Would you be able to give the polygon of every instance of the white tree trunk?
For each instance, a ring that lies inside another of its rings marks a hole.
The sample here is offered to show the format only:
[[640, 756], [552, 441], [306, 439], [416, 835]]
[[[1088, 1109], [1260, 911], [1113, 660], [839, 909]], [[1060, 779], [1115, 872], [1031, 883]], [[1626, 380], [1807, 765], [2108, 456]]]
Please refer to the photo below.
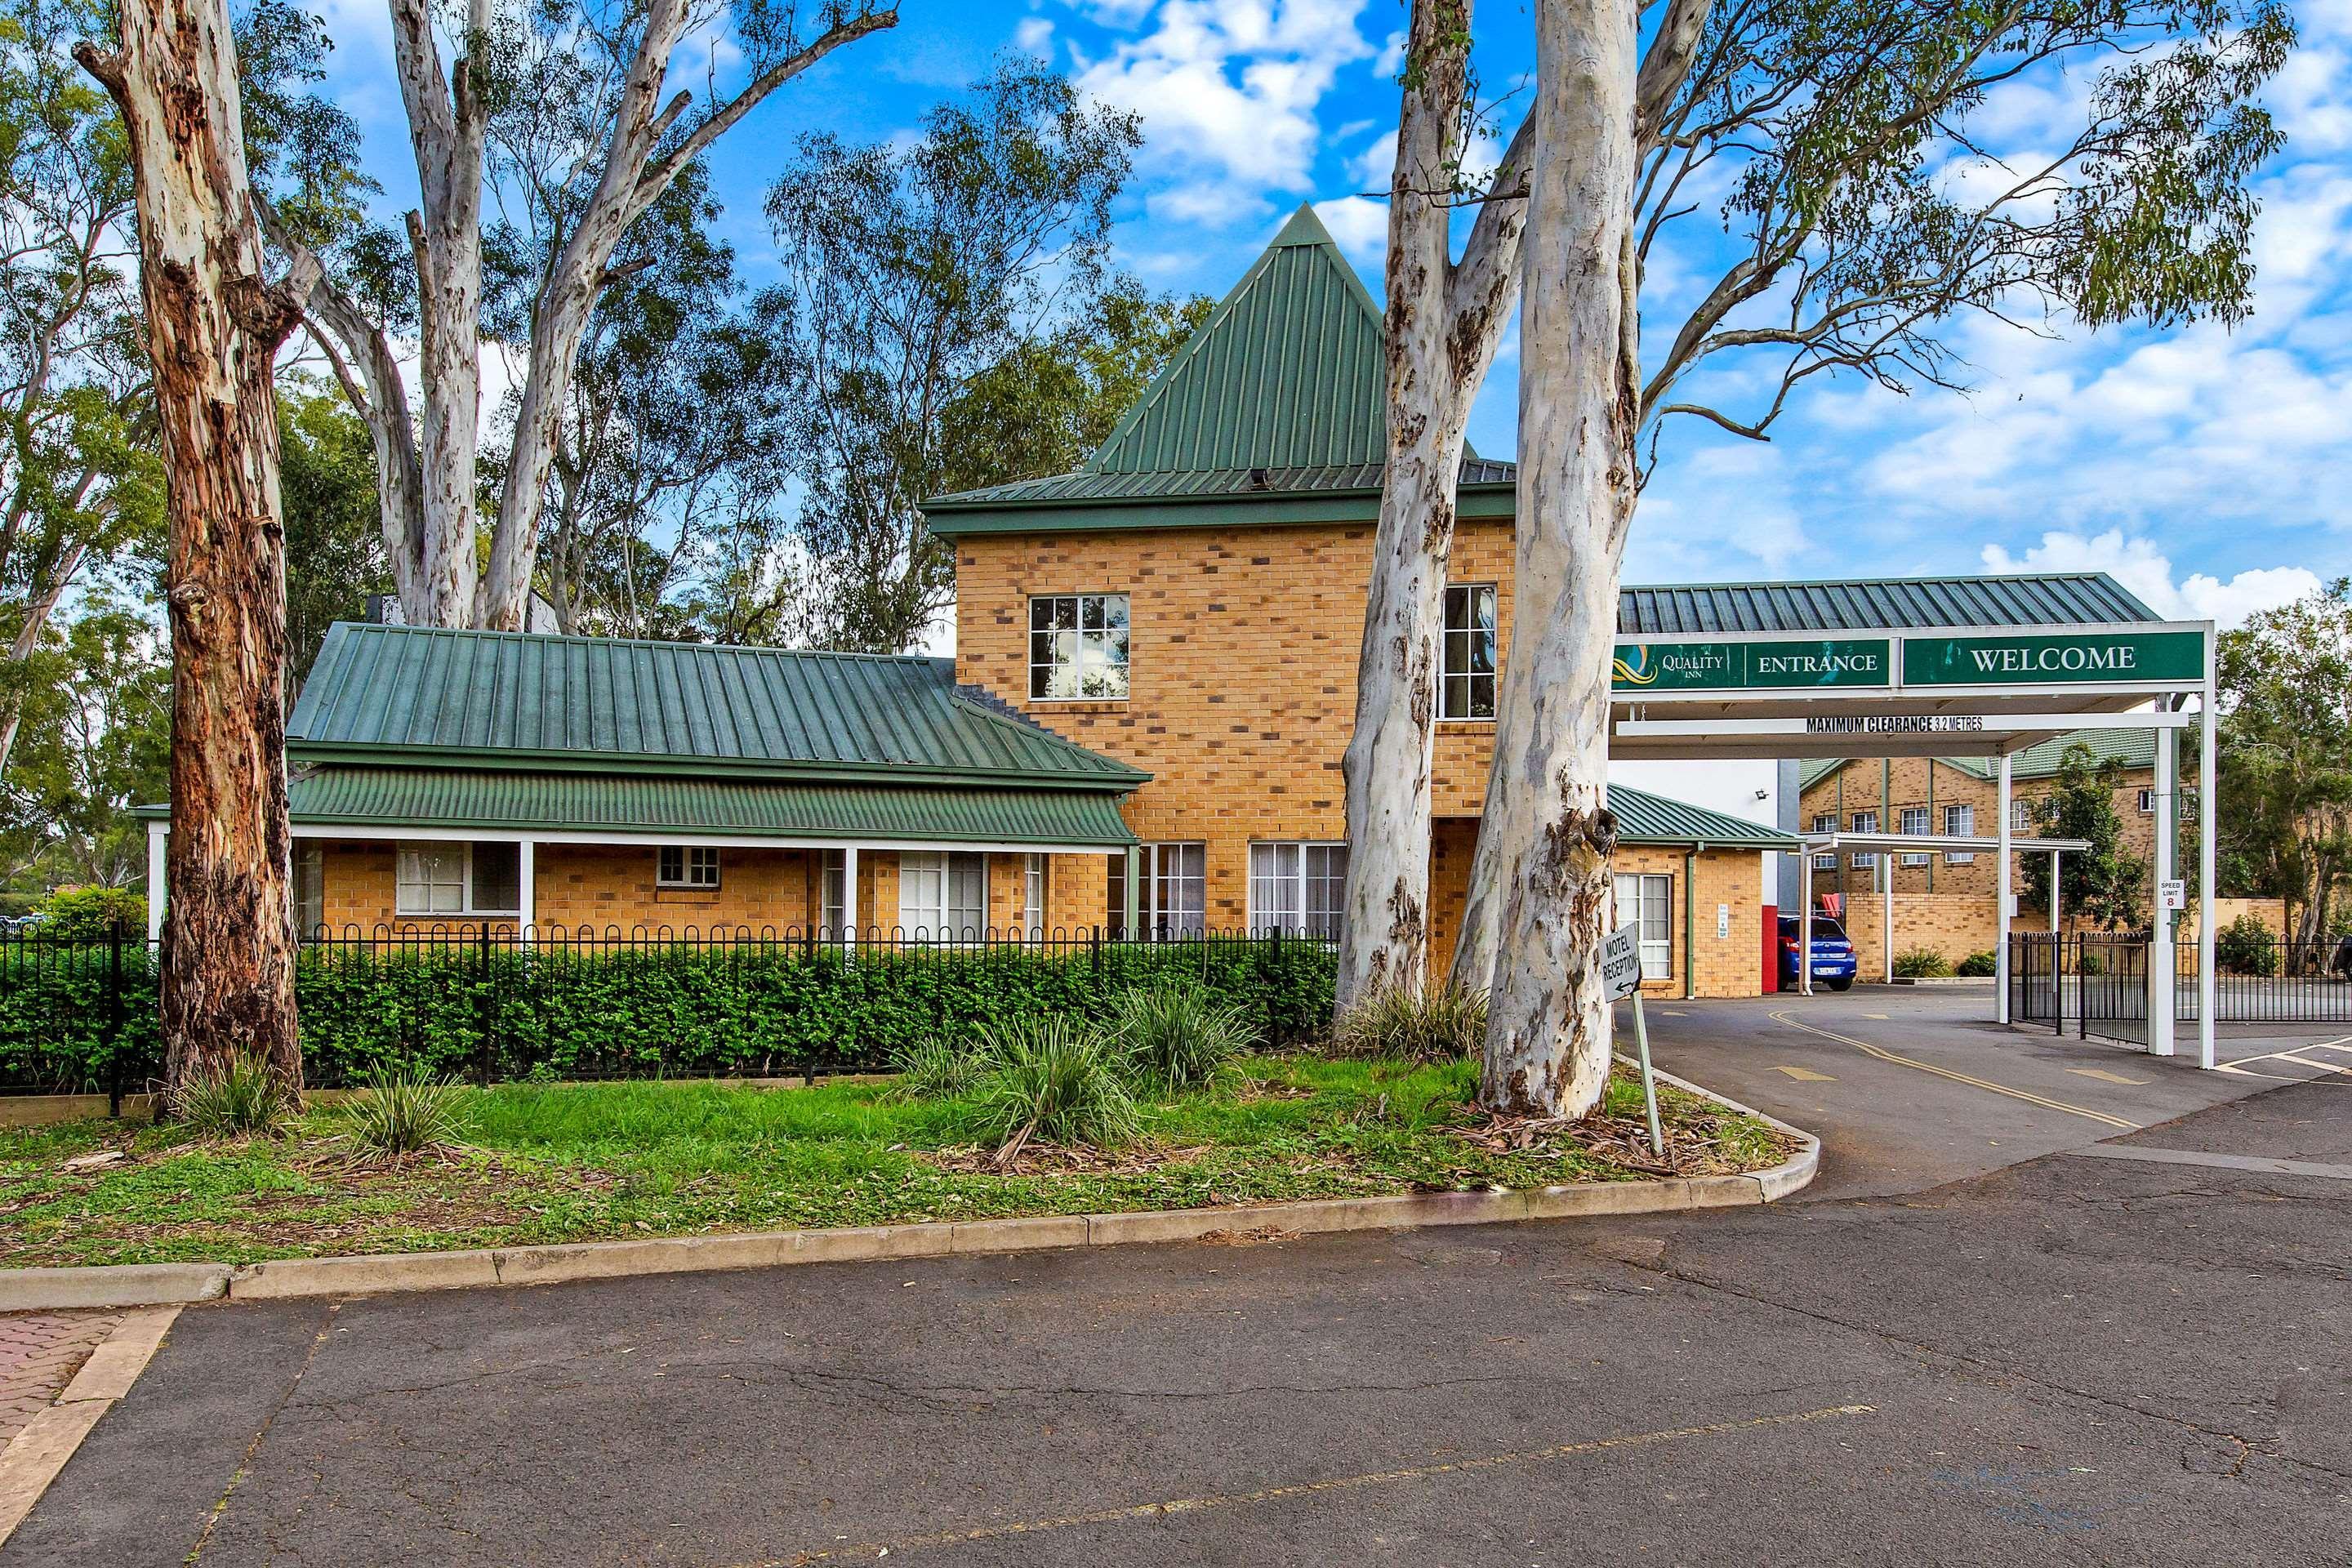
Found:
[[1541, 0], [1537, 12], [1538, 84], [1520, 346], [1519, 462], [1513, 640], [1501, 683], [1484, 835], [1491, 843], [1495, 963], [1480, 1100], [1491, 1110], [1537, 1116], [1580, 1116], [1598, 1101], [1609, 1068], [1609, 1031], [1599, 955], [1607, 923], [1614, 821], [1605, 805], [1610, 662], [1614, 638], [1618, 563], [1634, 501], [1638, 385], [1632, 222], [1636, 162], [1634, 100], [1638, 0]]
[[1349, 865], [1334, 1006], [1341, 1013], [1385, 986], [1419, 994], [1427, 973], [1433, 738], [1439, 706], [1443, 612], [1467, 416], [1499, 342], [1517, 281], [1517, 249], [1525, 204], [1511, 195], [1524, 169], [1524, 140], [1507, 156], [1459, 268], [1453, 264], [1449, 232], [1472, 17], [1468, 0], [1418, 0], [1412, 9], [1397, 157], [1391, 185], [1386, 274], [1387, 460], [1370, 576], [1355, 724], [1344, 759]]

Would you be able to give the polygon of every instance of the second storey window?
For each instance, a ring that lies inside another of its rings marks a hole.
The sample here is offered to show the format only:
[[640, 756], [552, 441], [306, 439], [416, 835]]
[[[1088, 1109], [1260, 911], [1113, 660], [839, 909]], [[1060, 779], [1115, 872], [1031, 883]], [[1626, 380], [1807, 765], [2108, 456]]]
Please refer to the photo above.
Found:
[[1034, 700], [1125, 700], [1129, 694], [1129, 600], [1126, 595], [1039, 595], [1030, 599], [1030, 697]]
[[[1927, 807], [1901, 807], [1898, 817], [1899, 831], [1905, 835], [1925, 837], [1930, 833], [1930, 813]], [[1925, 853], [1906, 853], [1901, 858], [1901, 864], [1907, 867], [1927, 866], [1932, 857]]]
[[398, 845], [395, 911], [401, 916], [512, 914], [520, 912], [520, 845], [509, 842], [408, 841]]
[[719, 885], [719, 853], [716, 846], [665, 845], [658, 847], [656, 886], [665, 889], [716, 889]]
[[1250, 928], [1328, 938], [1339, 936], [1344, 918], [1348, 847], [1344, 843], [1258, 842], [1250, 845]]
[[1492, 584], [1450, 585], [1445, 592], [1442, 654], [1441, 717], [1451, 720], [1495, 718], [1496, 648], [1496, 587]]
[[[1876, 834], [1879, 829], [1879, 814], [1874, 810], [1853, 812], [1851, 816], [1851, 831], [1856, 834]], [[1876, 853], [1869, 851], [1857, 851], [1851, 856], [1851, 865], [1858, 868], [1874, 868], [1878, 862]]]
[[[1973, 805], [1947, 805], [1944, 808], [1944, 831], [1947, 836], [1958, 837], [1973, 837], [1976, 832]], [[1952, 865], [1972, 864], [1975, 858], [1974, 852], [1947, 852], [1946, 862]]]

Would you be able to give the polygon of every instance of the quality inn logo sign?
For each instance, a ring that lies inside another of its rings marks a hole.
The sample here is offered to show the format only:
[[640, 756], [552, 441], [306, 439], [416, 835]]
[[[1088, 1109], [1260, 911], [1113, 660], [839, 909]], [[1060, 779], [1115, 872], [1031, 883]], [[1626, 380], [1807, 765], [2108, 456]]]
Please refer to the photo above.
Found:
[[1612, 667], [1613, 690], [1666, 692], [1699, 690], [1809, 689], [1826, 687], [1883, 687], [1890, 685], [1891, 648], [1888, 640], [1866, 638], [1755, 642], [1728, 640], [1618, 644]]

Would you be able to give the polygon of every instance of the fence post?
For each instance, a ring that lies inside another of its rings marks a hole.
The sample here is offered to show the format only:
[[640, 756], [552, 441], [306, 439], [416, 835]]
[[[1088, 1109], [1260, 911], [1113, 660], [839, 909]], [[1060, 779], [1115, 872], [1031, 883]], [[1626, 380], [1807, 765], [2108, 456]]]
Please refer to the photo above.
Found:
[[498, 1015], [492, 984], [490, 922], [486, 919], [479, 922], [478, 942], [480, 991], [478, 1026], [481, 1035], [478, 1069], [479, 1086], [487, 1089], [492, 1080], [494, 1026]]
[[1092, 973], [1098, 982], [1103, 970], [1102, 933], [1101, 927], [1097, 925], [1091, 929], [1089, 942]]
[[1261, 984], [1266, 1013], [1266, 1037], [1270, 1047], [1278, 1047], [1286, 1043], [1281, 1037], [1276, 1000], [1281, 965], [1283, 929], [1278, 924], [1272, 929], [1269, 942], [1262, 954], [1260, 965]]
[[123, 1059], [125, 1049], [126, 1010], [122, 992], [123, 923], [119, 918], [110, 924], [108, 994], [109, 998], [108, 1037], [110, 1041], [109, 1080], [110, 1119], [120, 1120], [121, 1113]]

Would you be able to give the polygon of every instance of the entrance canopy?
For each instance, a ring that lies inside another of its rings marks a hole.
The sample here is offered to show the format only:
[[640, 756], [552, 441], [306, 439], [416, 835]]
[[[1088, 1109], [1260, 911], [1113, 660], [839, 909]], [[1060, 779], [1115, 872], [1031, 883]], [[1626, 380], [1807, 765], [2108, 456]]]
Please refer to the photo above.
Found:
[[2164, 729], [2193, 721], [2174, 717], [2179, 698], [2209, 694], [2213, 667], [2211, 623], [2166, 621], [2103, 574], [1637, 587], [1622, 590], [1613, 677], [1612, 756], [1622, 760], [2008, 754], [2058, 732], [2091, 728]]
[[[2013, 785], [2014, 753], [2053, 735], [2088, 729], [2153, 730], [2161, 821], [2156, 838], [2154, 941], [2168, 952], [2179, 894], [2175, 879], [2177, 731], [2200, 727], [2199, 981], [2200, 1062], [2213, 1068], [2216, 657], [2213, 623], [2167, 621], [2103, 573], [1625, 587], [1621, 591], [1612, 679], [1610, 756], [1623, 760], [1963, 755], [1998, 758], [1998, 1018], [2008, 1022]], [[2150, 963], [2151, 1051], [2173, 1053], [2170, 963]]]

